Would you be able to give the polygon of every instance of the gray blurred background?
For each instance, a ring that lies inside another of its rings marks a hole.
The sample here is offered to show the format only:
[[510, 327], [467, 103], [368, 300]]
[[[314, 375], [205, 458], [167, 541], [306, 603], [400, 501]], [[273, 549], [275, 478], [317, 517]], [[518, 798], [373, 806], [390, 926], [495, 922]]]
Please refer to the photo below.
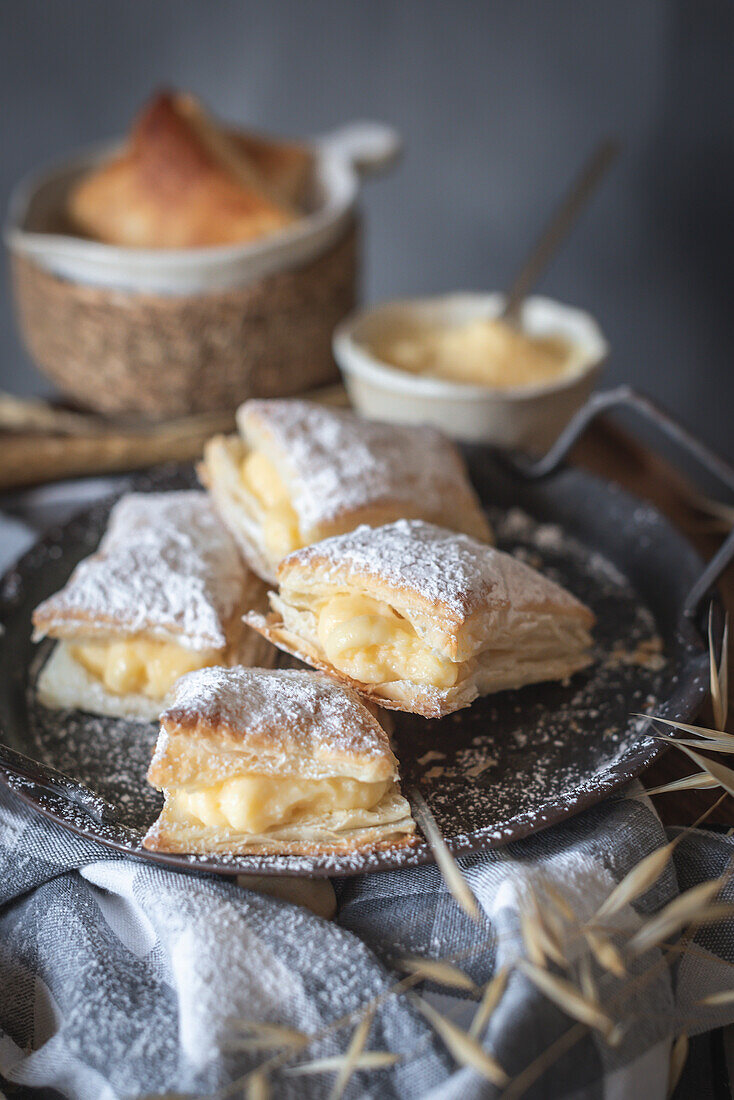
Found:
[[[724, 0], [295, 0], [1, 0], [0, 79], [2, 145], [0, 188], [4, 202], [18, 177], [77, 146], [121, 132], [152, 89], [167, 83], [196, 92], [225, 119], [286, 134], [316, 134], [355, 118], [388, 119], [405, 135], [405, 158], [394, 174], [368, 184], [363, 195], [367, 221], [364, 298], [371, 301], [398, 294], [499, 287], [506, 283], [556, 198], [598, 139], [612, 132], [622, 138], [625, 152], [542, 284], [544, 292], [595, 313], [614, 349], [606, 382], [628, 380], [652, 392], [723, 453], [734, 456], [730, 424], [734, 401], [732, 294], [734, 290], [734, 4]], [[47, 386], [25, 357], [16, 337], [6, 279], [0, 303], [0, 387], [20, 393], [46, 392]]]

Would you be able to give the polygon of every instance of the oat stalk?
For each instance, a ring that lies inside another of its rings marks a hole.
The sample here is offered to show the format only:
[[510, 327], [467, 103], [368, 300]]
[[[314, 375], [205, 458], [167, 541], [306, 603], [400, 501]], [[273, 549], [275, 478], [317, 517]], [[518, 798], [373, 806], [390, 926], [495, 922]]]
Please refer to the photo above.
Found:
[[562, 968], [568, 968], [568, 962], [563, 951], [561, 931], [551, 920], [547, 919], [550, 914], [550, 908], [544, 911], [531, 884], [527, 884], [530, 899], [529, 924], [528, 932], [534, 939], [540, 955], [549, 958]]
[[[681, 931], [684, 926], [695, 920], [700, 924], [706, 917], [706, 907], [719, 892], [721, 885], [720, 879], [701, 883], [677, 896], [646, 922], [630, 939], [628, 949], [634, 955], [638, 955], [659, 945], [665, 940]], [[734, 907], [729, 907], [733, 912]]]
[[531, 912], [523, 908], [519, 914], [520, 929], [526, 956], [537, 967], [546, 968], [546, 957], [539, 933], [539, 923]]
[[522, 958], [518, 963], [518, 967], [548, 999], [552, 1001], [568, 1015], [600, 1032], [608, 1039], [612, 1034], [614, 1029], [614, 1022], [594, 1001], [587, 998], [570, 982], [546, 970], [537, 967]]
[[505, 990], [509, 976], [509, 966], [502, 966], [485, 987], [482, 999], [475, 1013], [468, 1033], [472, 1038], [477, 1039], [483, 1034], [487, 1027], [493, 1014], [499, 1003]]
[[728, 734], [716, 737], [712, 737], [705, 741], [676, 738], [666, 732], [658, 735], [659, 739], [675, 747], [687, 747], [697, 749], [704, 749], [705, 751], [723, 754], [730, 754], [734, 753], [734, 737]]
[[713, 1007], [728, 1005], [734, 1003], [734, 989], [728, 989], [710, 995], [697, 1002], [700, 1006]]
[[687, 723], [654, 715], [648, 715], [636, 714], [632, 717], [648, 718], [652, 722], [657, 722], [681, 731], [699, 736], [707, 740], [717, 740], [723, 738], [730, 738], [734, 741], [734, 735], [729, 734], [724, 731]]
[[688, 755], [690, 759], [715, 780], [717, 784], [730, 795], [734, 796], [734, 771], [717, 761], [706, 758], [684, 745], [680, 745], [680, 750]]
[[596, 918], [605, 918], [614, 914], [640, 897], [660, 878], [669, 861], [676, 842], [675, 839], [650, 853], [634, 866], [614, 888], [596, 912]]
[[399, 968], [422, 979], [449, 987], [466, 991], [474, 994], [478, 992], [477, 987], [472, 979], [459, 968], [441, 960], [437, 960], [418, 958], [404, 958], [398, 964]]
[[424, 1000], [416, 999], [417, 1007], [432, 1025], [452, 1055], [459, 1064], [472, 1068], [491, 1083], [501, 1087], [507, 1083], [509, 1078], [498, 1062], [482, 1046], [476, 1039], [441, 1014]]
[[433, 816], [419, 791], [413, 787], [411, 793], [415, 818], [425, 836], [449, 891], [464, 911], [475, 921], [480, 920], [480, 910], [476, 899], [467, 881], [450, 851]]
[[699, 772], [657, 787], [649, 789], [646, 792], [649, 796], [678, 791], [697, 789], [710, 789], [718, 787], [718, 783], [712, 776], [705, 772]]
[[251, 1075], [247, 1083], [246, 1092], [246, 1100], [269, 1100], [270, 1094], [270, 1090], [266, 1073], [258, 1070]]
[[626, 976], [627, 971], [621, 954], [608, 935], [600, 931], [587, 928], [582, 932], [591, 951], [597, 961], [602, 968], [618, 978], [622, 978]]
[[708, 516], [715, 522], [711, 526], [711, 530], [718, 532], [728, 532], [734, 525], [734, 509], [731, 505], [703, 495], [696, 494], [691, 502], [699, 511]]
[[666, 1095], [668, 1100], [672, 1097], [679, 1082], [688, 1056], [689, 1048], [689, 1041], [686, 1033], [682, 1033], [674, 1042], [672, 1046], [669, 1065], [667, 1089]]
[[329, 1096], [329, 1100], [340, 1100], [362, 1054], [368, 1038], [374, 1014], [374, 1008], [368, 1008], [363, 1017], [355, 1029], [349, 1044], [336, 1080]]
[[248, 1037], [238, 1041], [242, 1044], [247, 1043], [251, 1044], [250, 1049], [255, 1049], [293, 1047], [300, 1047], [311, 1041], [311, 1036], [301, 1031], [282, 1025], [232, 1017], [227, 1021], [230, 1027], [245, 1033]]
[[558, 890], [552, 883], [544, 883], [543, 888], [545, 894], [557, 912], [570, 924], [577, 924], [577, 919], [576, 914], [568, 901]]
[[590, 1004], [599, 1004], [599, 996], [597, 987], [593, 977], [591, 962], [588, 954], [584, 954], [579, 960], [579, 986], [582, 994]]
[[709, 611], [708, 631], [710, 666], [710, 688], [714, 718], [717, 728], [721, 731], [725, 730], [728, 710], [728, 613], [726, 617], [722, 638], [721, 659], [718, 668], [716, 663], [713, 633], [713, 603]]
[[[303, 1076], [342, 1071], [345, 1061], [345, 1056], [333, 1056], [318, 1059], [286, 1069], [284, 1073], [289, 1076]], [[353, 1062], [352, 1070], [371, 1070], [388, 1068], [396, 1064], [400, 1059], [400, 1055], [387, 1051], [368, 1051], [360, 1054]]]

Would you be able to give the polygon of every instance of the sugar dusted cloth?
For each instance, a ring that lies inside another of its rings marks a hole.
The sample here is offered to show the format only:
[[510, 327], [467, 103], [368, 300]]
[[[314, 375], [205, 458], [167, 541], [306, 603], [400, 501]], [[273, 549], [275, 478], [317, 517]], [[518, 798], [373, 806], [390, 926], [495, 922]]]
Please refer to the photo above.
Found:
[[[0, 1076], [7, 1085], [50, 1086], [69, 1098], [113, 1100], [168, 1092], [207, 1095], [242, 1076], [266, 1056], [259, 1052], [231, 1053], [233, 1018], [273, 1022], [315, 1033], [386, 989], [400, 976], [396, 963], [403, 954], [453, 959], [479, 983], [523, 952], [517, 909], [525, 885], [542, 877], [560, 889], [581, 915], [590, 915], [612, 886], [639, 857], [665, 841], [658, 819], [640, 795], [612, 800], [545, 834], [496, 852], [460, 861], [484, 914], [479, 928], [458, 909], [434, 866], [337, 881], [337, 918], [330, 923], [301, 908], [216, 878], [179, 874], [142, 862], [123, 859], [42, 819], [8, 792], [0, 791]], [[730, 987], [734, 940], [729, 933], [699, 934], [696, 954], [675, 972], [665, 968], [626, 1004], [621, 1017], [632, 1024], [615, 1051], [589, 1032], [549, 1069], [529, 1095], [536, 1097], [665, 1097], [671, 1037], [686, 1025], [695, 1033], [730, 1021], [732, 1007], [703, 1015], [695, 1003], [709, 992]], [[377, 1008], [368, 1047], [402, 1053], [403, 1061], [393, 1070], [355, 1074], [346, 1096], [440, 1100], [494, 1097], [499, 1092], [471, 1070], [458, 1068], [408, 999], [389, 996]], [[573, 1024], [515, 971], [483, 1042], [512, 1076], [520, 1071]], [[678, 847], [675, 864], [636, 906], [641, 919], [686, 887], [722, 871], [734, 850], [732, 839], [697, 833]], [[272, 1078], [272, 1095], [289, 1099], [327, 1097], [333, 1076], [292, 1077], [278, 1071]], [[430, 1002], [463, 1027], [469, 1024], [475, 1001], [431, 987]], [[351, 1027], [316, 1042], [295, 1062], [345, 1051]], [[700, 1097], [697, 1080], [680, 1096]], [[604, 999], [611, 1005], [615, 981]]]

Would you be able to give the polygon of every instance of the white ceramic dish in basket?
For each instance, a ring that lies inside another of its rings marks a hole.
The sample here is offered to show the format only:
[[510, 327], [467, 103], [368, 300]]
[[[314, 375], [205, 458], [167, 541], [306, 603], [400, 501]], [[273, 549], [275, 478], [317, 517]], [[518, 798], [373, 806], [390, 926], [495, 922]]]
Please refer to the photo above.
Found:
[[245, 244], [189, 249], [135, 249], [118, 247], [69, 235], [55, 225], [65, 195], [76, 179], [119, 149], [120, 141], [90, 148], [20, 182], [12, 193], [4, 237], [12, 254], [28, 257], [53, 274], [77, 284], [150, 293], [180, 295], [220, 291], [243, 286], [273, 274], [302, 265], [325, 251], [337, 239], [354, 212], [362, 177], [389, 167], [399, 154], [401, 144], [398, 134], [388, 125], [372, 122], [356, 122], [307, 142], [314, 154], [314, 185], [308, 212], [282, 231]]
[[539, 451], [547, 448], [591, 393], [608, 352], [608, 344], [591, 315], [543, 297], [529, 297], [522, 306], [522, 328], [531, 335], [556, 335], [565, 339], [574, 350], [574, 372], [545, 385], [512, 389], [496, 389], [408, 373], [378, 359], [370, 350], [392, 332], [455, 325], [500, 315], [504, 299], [499, 293], [456, 293], [432, 298], [393, 301], [354, 314], [337, 328], [332, 346], [352, 403], [365, 416], [389, 421], [433, 424], [460, 441], [485, 443], [499, 447]]

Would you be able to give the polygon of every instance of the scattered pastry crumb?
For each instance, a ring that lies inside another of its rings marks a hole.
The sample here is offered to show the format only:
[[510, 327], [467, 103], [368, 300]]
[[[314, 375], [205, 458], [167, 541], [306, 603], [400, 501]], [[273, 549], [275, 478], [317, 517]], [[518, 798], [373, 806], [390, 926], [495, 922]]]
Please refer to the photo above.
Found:
[[434, 760], [441, 760], [445, 759], [445, 753], [430, 750], [416, 760], [422, 767]]
[[607, 659], [607, 664], [633, 665], [649, 669], [653, 671], [659, 671], [667, 664], [663, 652], [663, 643], [658, 635], [642, 640], [632, 650], [625, 648], [624, 644], [620, 643], [613, 648]]
[[482, 761], [466, 769], [465, 774], [473, 778], [477, 778], [485, 771], [492, 766], [496, 765], [497, 761], [495, 757], [489, 757]]

